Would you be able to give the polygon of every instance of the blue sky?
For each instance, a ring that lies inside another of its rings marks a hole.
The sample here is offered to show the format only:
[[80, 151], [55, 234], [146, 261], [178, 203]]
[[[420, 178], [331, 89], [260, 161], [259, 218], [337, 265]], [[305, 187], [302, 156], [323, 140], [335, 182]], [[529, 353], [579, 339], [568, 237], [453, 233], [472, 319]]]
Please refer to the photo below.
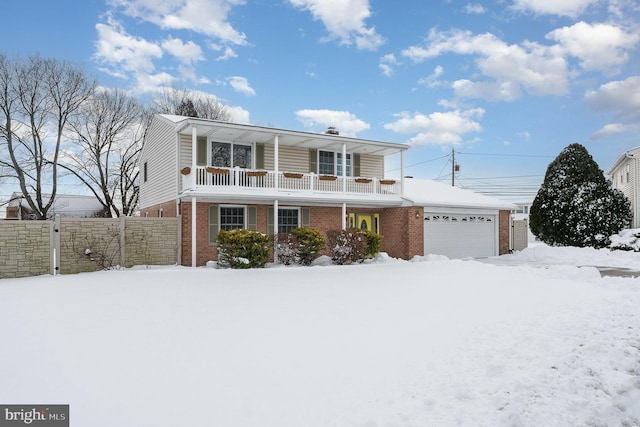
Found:
[[[489, 1], [405, 0], [400, 3], [380, 0], [30, 0], [4, 0], [3, 15], [13, 17], [0, 26], [3, 53], [26, 55], [34, 53], [79, 63], [104, 86], [126, 89], [149, 100], [162, 84], [211, 93], [231, 109], [235, 121], [282, 128], [320, 132], [333, 125], [344, 135], [413, 145], [405, 157], [407, 175], [450, 181], [450, 152], [455, 148], [460, 170], [455, 179], [461, 186], [516, 198], [532, 198], [549, 162], [566, 146], [575, 142], [583, 144], [606, 173], [619, 153], [640, 145], [640, 4], [630, 0], [497, 0]], [[389, 175], [397, 174], [395, 162], [388, 162]]]

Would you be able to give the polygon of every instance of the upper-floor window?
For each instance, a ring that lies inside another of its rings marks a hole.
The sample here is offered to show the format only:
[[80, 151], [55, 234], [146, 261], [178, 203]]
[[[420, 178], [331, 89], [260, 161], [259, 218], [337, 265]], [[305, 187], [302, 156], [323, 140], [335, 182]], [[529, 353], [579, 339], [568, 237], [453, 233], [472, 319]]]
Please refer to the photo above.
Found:
[[[318, 173], [325, 175], [335, 175], [342, 176], [342, 167], [343, 163], [342, 158], [342, 153], [330, 151], [324, 151], [320, 150], [318, 153]], [[346, 154], [346, 175], [351, 177], [351, 154]]]
[[227, 167], [252, 168], [252, 146], [243, 144], [218, 142], [211, 141], [211, 166], [220, 167]]

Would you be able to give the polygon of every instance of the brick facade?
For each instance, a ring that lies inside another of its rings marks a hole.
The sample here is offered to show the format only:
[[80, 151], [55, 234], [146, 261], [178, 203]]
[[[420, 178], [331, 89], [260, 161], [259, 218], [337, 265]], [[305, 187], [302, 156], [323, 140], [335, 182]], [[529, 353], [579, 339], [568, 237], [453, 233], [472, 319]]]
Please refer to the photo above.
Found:
[[[419, 207], [379, 209], [348, 207], [346, 213], [378, 213], [380, 217], [380, 231], [383, 237], [382, 242], [382, 251], [387, 252], [390, 256], [408, 259], [414, 256], [423, 254], [423, 209]], [[218, 257], [217, 246], [209, 244], [209, 228], [208, 219], [210, 203], [198, 202], [196, 206], [196, 234], [196, 265], [201, 266], [210, 261], [216, 261]], [[310, 215], [310, 226], [318, 230], [326, 238], [328, 231], [342, 228], [342, 207], [309, 207]], [[191, 266], [191, 202], [183, 201], [180, 207], [182, 218], [182, 265]], [[267, 234], [267, 209], [273, 205], [248, 205], [257, 207], [257, 230]]]
[[176, 201], [172, 199], [171, 201], [165, 202], [161, 204], [151, 206], [141, 210], [139, 215], [142, 217], [150, 217], [154, 218], [159, 217], [161, 211], [163, 217], [174, 217], [178, 216]]
[[511, 216], [510, 211], [506, 210], [500, 210], [499, 213], [499, 255], [509, 254], [510, 250], [510, 220]]

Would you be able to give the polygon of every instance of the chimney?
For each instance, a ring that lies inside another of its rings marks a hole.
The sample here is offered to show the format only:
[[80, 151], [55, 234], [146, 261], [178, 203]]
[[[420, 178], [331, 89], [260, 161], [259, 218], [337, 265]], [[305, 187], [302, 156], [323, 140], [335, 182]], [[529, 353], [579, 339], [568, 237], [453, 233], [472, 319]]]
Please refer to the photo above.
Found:
[[325, 132], [325, 134], [334, 135], [339, 135], [339, 131], [334, 127], [330, 126]]

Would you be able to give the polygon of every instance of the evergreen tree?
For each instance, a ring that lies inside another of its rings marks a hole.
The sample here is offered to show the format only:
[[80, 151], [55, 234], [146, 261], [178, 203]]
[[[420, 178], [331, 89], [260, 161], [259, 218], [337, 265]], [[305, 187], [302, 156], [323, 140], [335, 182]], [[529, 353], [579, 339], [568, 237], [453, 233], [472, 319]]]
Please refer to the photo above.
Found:
[[630, 203], [623, 193], [613, 188], [587, 150], [581, 144], [570, 144], [548, 166], [544, 181], [533, 202], [530, 212], [530, 227], [533, 234], [545, 243], [556, 246], [594, 247], [598, 248], [605, 247], [609, 242], [609, 237], [629, 225], [631, 217]]

